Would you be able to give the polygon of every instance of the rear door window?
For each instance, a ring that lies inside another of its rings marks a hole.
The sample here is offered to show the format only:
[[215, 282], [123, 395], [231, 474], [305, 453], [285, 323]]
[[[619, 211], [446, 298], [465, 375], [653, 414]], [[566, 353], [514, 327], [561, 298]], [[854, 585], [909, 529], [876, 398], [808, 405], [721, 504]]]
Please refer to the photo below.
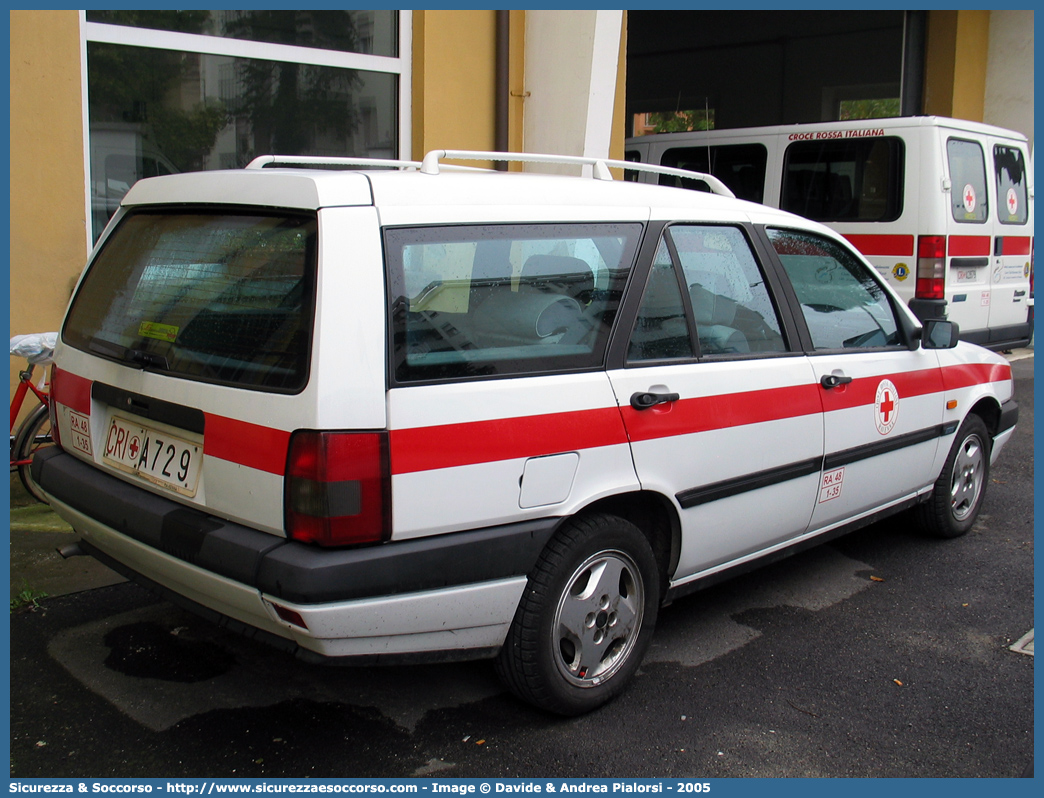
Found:
[[397, 383], [583, 370], [600, 366], [623, 291], [634, 260], [642, 227], [640, 223], [441, 226], [386, 229], [385, 236], [391, 306], [393, 371]]
[[981, 145], [974, 141], [952, 138], [947, 141], [947, 156], [951, 185], [951, 209], [954, 220], [961, 223], [985, 223], [989, 215], [986, 174], [984, 156]]
[[996, 176], [998, 202], [1000, 208], [999, 219], [1002, 224], [1026, 224], [1028, 218], [1027, 187], [1027, 173], [1022, 149], [1005, 145], [995, 145], [993, 152]]
[[629, 345], [628, 363], [695, 357], [695, 351], [685, 306], [691, 309], [700, 357], [727, 358], [788, 351], [781, 325], [759, 265], [743, 232], [738, 227], [678, 224], [668, 228], [658, 248]]
[[814, 220], [826, 222], [891, 222], [901, 217], [904, 201], [903, 192], [905, 148], [900, 137], [880, 137], [796, 142], [788, 145], [785, 155], [780, 208]]
[[71, 306], [63, 332], [63, 341], [76, 348], [136, 366], [199, 380], [279, 392], [299, 392], [307, 382], [314, 303], [317, 222], [315, 215], [180, 210], [135, 212], [124, 218], [95, 258]]

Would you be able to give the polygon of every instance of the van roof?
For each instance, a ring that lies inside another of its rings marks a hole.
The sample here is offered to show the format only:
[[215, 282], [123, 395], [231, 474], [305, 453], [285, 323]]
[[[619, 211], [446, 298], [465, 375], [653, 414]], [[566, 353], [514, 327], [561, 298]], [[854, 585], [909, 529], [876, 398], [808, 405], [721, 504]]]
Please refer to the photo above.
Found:
[[768, 136], [805, 131], [883, 129], [886, 135], [890, 130], [930, 127], [939, 127], [1027, 142], [1026, 136], [1019, 132], [983, 123], [937, 116], [909, 116], [897, 117], [780, 125], [655, 134], [627, 138], [628, 144], [651, 140], [661, 141], [688, 140], [695, 138], [715, 138]]

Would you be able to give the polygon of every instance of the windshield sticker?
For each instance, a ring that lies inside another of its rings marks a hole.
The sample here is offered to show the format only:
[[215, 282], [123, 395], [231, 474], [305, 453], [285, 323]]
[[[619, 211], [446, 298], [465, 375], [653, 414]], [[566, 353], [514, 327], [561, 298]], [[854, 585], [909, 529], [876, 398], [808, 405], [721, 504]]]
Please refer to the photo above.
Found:
[[156, 339], [173, 343], [176, 339], [179, 332], [180, 328], [176, 326], [146, 321], [142, 321], [138, 330], [138, 335], [142, 337]]

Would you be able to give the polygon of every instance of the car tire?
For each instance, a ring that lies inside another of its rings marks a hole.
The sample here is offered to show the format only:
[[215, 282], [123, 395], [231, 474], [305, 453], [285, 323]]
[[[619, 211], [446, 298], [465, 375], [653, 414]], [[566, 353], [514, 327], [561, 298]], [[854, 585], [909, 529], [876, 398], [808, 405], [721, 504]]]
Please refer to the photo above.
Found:
[[944, 466], [929, 500], [917, 508], [920, 526], [927, 534], [942, 538], [956, 538], [968, 532], [976, 521], [988, 484], [992, 440], [984, 422], [978, 415], [972, 414], [966, 418], [957, 433]]
[[520, 698], [547, 711], [566, 716], [577, 715], [599, 707], [621, 693], [639, 667], [653, 631], [659, 606], [659, 574], [650, 543], [636, 526], [616, 516], [599, 514], [571, 519], [551, 539], [532, 572], [503, 647], [496, 662], [497, 673], [513, 693]]

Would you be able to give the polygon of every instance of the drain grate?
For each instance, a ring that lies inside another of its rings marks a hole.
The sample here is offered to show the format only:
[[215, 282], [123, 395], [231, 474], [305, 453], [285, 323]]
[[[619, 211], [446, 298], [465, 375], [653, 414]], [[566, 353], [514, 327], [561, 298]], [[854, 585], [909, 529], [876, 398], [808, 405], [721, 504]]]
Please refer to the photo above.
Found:
[[1034, 630], [1032, 629], [1017, 641], [1014, 645], [1010, 646], [1010, 650], [1032, 656], [1034, 655]]

